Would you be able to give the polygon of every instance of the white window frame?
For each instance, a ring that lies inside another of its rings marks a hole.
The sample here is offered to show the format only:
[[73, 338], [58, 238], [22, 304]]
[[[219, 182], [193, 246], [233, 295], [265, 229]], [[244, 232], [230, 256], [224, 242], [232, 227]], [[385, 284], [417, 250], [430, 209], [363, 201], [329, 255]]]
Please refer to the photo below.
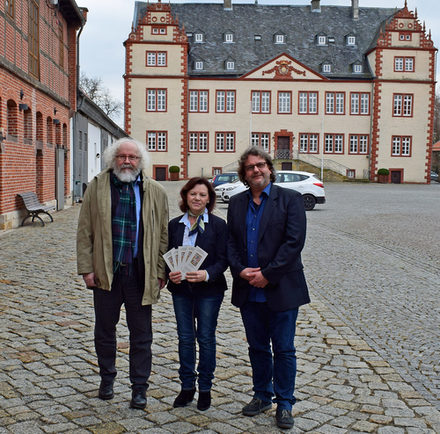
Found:
[[235, 61], [233, 61], [229, 60], [231, 61], [226, 61], [226, 70], [234, 70], [235, 68]]
[[318, 35], [317, 40], [317, 44], [321, 46], [327, 45], [327, 37], [323, 35]]
[[358, 64], [358, 63], [353, 65], [353, 73], [358, 74], [359, 74], [363, 72], [363, 68], [362, 64]]
[[285, 44], [285, 42], [286, 38], [284, 34], [276, 34], [275, 37], [275, 44]]
[[322, 66], [322, 72], [326, 73], [330, 73], [332, 69], [331, 66], [332, 65], [328, 63], [324, 63]]
[[234, 41], [234, 34], [229, 32], [224, 34], [224, 42], [227, 43], [233, 43]]
[[194, 42], [198, 43], [202, 43], [204, 41], [203, 34], [204, 33], [195, 33], [194, 36]]
[[356, 37], [352, 35], [351, 35], [347, 37], [347, 45], [352, 46], [356, 45]]
[[291, 98], [292, 100], [292, 96], [291, 92], [287, 91], [279, 91], [278, 94], [278, 113], [282, 113], [289, 114], [292, 112], [292, 103]]
[[204, 62], [202, 61], [196, 61], [195, 64], [195, 68], [193, 69], [198, 70], [203, 70], [204, 64]]

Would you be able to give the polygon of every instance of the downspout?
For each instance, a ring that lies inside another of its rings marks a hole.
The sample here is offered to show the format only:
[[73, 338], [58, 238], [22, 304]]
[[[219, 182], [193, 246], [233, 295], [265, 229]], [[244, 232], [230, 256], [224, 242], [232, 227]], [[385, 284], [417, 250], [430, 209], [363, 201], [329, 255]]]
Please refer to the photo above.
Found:
[[[77, 113], [79, 108], [78, 105], [78, 91], [80, 74], [79, 59], [79, 44], [80, 36], [85, 25], [81, 22], [80, 29], [77, 35], [76, 42], [77, 47], [76, 54], [76, 91], [76, 109], [73, 116], [72, 129], [72, 142], [71, 157], [73, 158], [72, 167], [73, 184], [72, 201], [72, 205], [77, 202], [76, 193], [76, 180], [75, 180], [77, 161], [76, 155], [77, 137]], [[81, 197], [82, 196], [78, 195], [78, 202]]]

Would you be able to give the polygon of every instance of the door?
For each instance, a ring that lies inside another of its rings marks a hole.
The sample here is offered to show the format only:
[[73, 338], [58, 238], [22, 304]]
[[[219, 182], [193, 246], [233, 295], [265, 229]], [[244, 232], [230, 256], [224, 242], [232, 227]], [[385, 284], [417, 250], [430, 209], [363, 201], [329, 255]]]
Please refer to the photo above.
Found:
[[399, 171], [395, 170], [391, 170], [391, 183], [393, 183], [400, 184], [402, 181], [402, 174], [400, 170]]
[[276, 158], [281, 159], [290, 159], [290, 138], [287, 136], [278, 136], [277, 139], [277, 153]]
[[55, 187], [56, 191], [57, 211], [58, 210], [64, 209], [64, 168], [65, 150], [62, 148], [56, 148], [56, 183]]
[[165, 181], [166, 179], [166, 167], [155, 167], [155, 179], [159, 181]]

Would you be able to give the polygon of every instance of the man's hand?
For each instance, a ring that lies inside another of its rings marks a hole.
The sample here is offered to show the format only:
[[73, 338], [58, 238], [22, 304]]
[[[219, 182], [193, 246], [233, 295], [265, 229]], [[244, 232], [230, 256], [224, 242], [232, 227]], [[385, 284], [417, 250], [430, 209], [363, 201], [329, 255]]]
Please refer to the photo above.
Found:
[[239, 276], [244, 279], [250, 282], [254, 277], [256, 273], [260, 271], [260, 267], [255, 268], [247, 267], [240, 272]]
[[166, 283], [166, 281], [160, 278], [158, 278], [158, 281], [159, 289], [163, 289]]
[[260, 288], [264, 288], [269, 282], [263, 275], [261, 272], [262, 271], [258, 271], [254, 273], [252, 280], [249, 280], [250, 285]]
[[93, 272], [85, 274], [82, 275], [87, 288], [90, 289], [96, 288], [98, 287], [97, 283], [95, 279], [95, 273]]
[[174, 272], [170, 272], [169, 274], [169, 278], [172, 282], [176, 284], [180, 284], [182, 280], [182, 274], [180, 271], [176, 271]]

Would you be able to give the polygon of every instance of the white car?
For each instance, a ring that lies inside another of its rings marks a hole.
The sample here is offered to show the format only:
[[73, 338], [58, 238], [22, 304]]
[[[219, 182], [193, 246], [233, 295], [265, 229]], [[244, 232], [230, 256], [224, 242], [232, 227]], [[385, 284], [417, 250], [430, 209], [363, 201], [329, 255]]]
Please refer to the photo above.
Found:
[[232, 191], [234, 192], [232, 195], [236, 194], [247, 189], [247, 188], [238, 178], [234, 181], [229, 183], [225, 183], [218, 186], [214, 188], [216, 195], [217, 199], [221, 199], [225, 202], [229, 201], [223, 198], [223, 193]]
[[[313, 210], [316, 204], [324, 204], [326, 200], [324, 186], [323, 182], [318, 179], [315, 174], [307, 172], [295, 171], [281, 170], [276, 172], [276, 184], [284, 188], [291, 188], [301, 193], [303, 195], [305, 210]], [[223, 189], [217, 193], [217, 186], [216, 191], [217, 197], [221, 197], [224, 202], [229, 202], [229, 198], [247, 189], [247, 187], [240, 181], [235, 181], [237, 182], [222, 185]]]

